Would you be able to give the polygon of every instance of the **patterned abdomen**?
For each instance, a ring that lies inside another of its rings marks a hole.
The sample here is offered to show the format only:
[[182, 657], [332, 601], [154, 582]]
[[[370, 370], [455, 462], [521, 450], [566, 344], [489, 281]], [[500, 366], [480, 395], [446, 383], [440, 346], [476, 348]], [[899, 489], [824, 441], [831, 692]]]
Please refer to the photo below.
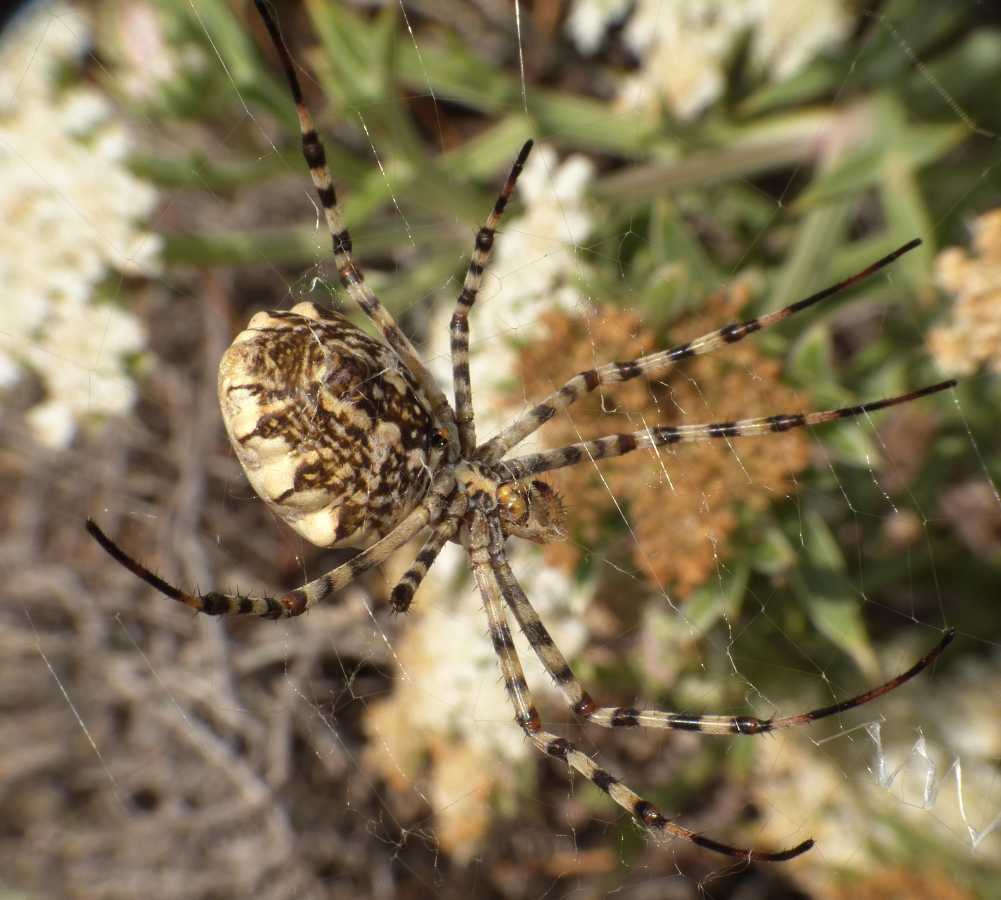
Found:
[[390, 531], [417, 503], [426, 483], [431, 416], [419, 399], [415, 384], [392, 351], [351, 324], [344, 316], [303, 302], [289, 311], [258, 312], [225, 353], [220, 364], [218, 388], [223, 419], [232, 445], [254, 490], [280, 517], [311, 543], [321, 546], [366, 546]]

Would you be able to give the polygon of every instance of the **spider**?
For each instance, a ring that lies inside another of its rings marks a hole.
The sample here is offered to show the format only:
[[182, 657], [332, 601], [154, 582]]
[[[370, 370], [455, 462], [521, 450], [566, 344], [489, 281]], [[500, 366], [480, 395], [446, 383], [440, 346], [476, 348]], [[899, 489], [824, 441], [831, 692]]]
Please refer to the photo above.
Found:
[[533, 144], [524, 144], [484, 225], [480, 229], [450, 325], [454, 407], [421, 362], [417, 350], [368, 286], [352, 255], [352, 245], [325, 160], [325, 151], [304, 100], [292, 58], [266, 0], [254, 1], [283, 67], [299, 119], [303, 153], [330, 232], [334, 260], [344, 290], [372, 321], [383, 339], [373, 339], [336, 312], [303, 302], [286, 311], [258, 312], [223, 355], [217, 380], [221, 410], [231, 444], [253, 488], [275, 513], [313, 545], [364, 547], [357, 556], [301, 587], [277, 597], [185, 592], [160, 578], [122, 550], [90, 519], [86, 529], [115, 560], [165, 595], [209, 615], [241, 614], [273, 619], [297, 616], [340, 590], [422, 532], [429, 532], [423, 547], [391, 593], [392, 609], [403, 613], [444, 545], [451, 540], [464, 547], [486, 612], [489, 631], [516, 720], [534, 747], [596, 784], [648, 831], [745, 860], [784, 861], [811, 849], [813, 839], [779, 851], [742, 848], [715, 840], [671, 820], [564, 738], [545, 730], [529, 691], [506, 618], [510, 612], [577, 717], [602, 727], [672, 729], [718, 735], [754, 735], [806, 724], [871, 702], [913, 678], [937, 659], [954, 636], [953, 629], [907, 671], [852, 698], [812, 711], [775, 718], [671, 713], [655, 709], [599, 706], [578, 680], [520, 586], [506, 558], [505, 541], [515, 536], [544, 544], [563, 535], [564, 509], [558, 496], [537, 474], [669, 444], [758, 436], [865, 414], [954, 387], [952, 379], [901, 395], [846, 408], [614, 434], [544, 452], [508, 457], [519, 443], [587, 393], [636, 378], [658, 379], [680, 361], [725, 347], [808, 308], [877, 272], [920, 243], [914, 239], [855, 275], [780, 310], [726, 326], [681, 345], [626, 362], [612, 362], [578, 374], [484, 443], [477, 444], [469, 371], [469, 318], [491, 255], [497, 227]]

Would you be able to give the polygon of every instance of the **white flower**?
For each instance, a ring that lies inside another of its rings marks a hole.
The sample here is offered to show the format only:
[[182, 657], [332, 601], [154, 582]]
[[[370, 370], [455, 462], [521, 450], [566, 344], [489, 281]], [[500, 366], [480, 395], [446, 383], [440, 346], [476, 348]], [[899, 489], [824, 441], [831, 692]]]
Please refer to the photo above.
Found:
[[759, 2], [762, 11], [757, 19], [752, 49], [752, 59], [759, 68], [766, 71], [776, 80], [781, 80], [792, 76], [823, 50], [845, 39], [849, 32], [851, 21], [846, 8], [842, 3], [829, 0], [799, 0], [792, 8], [788, 3], [770, 2]]
[[[443, 849], [462, 862], [473, 856], [497, 808], [491, 797], [497, 792], [510, 802], [513, 768], [539, 755], [515, 721], [513, 708], [502, 683], [481, 599], [468, 575], [469, 564], [464, 549], [450, 543], [442, 552], [408, 614], [407, 626], [396, 645], [399, 673], [392, 697], [371, 706], [366, 721], [371, 741], [366, 756], [371, 765], [400, 786], [412, 786], [426, 760], [428, 789], [436, 815], [436, 832]], [[512, 542], [508, 550], [519, 582], [563, 653], [571, 659], [581, 651], [587, 638], [583, 617], [591, 595], [590, 586], [577, 584], [560, 571], [542, 565], [536, 552]], [[532, 695], [558, 697], [552, 682], [513, 621], [510, 626]]]
[[204, 72], [211, 64], [203, 51], [195, 45], [178, 40], [179, 23], [175, 12], [166, 4], [137, 0], [114, 0], [113, 12], [104, 18], [102, 50], [112, 52], [116, 67], [117, 83], [120, 89], [133, 100], [155, 107], [169, 97], [177, 86]]
[[634, 13], [624, 31], [624, 40], [627, 46], [641, 58], [653, 47], [659, 44], [668, 44], [678, 48], [695, 35], [718, 55], [728, 51], [736, 37], [752, 25], [760, 15], [761, 1], [736, 3], [720, 0], [639, 0]]
[[[468, 747], [485, 757], [507, 762], [521, 760], [536, 752], [524, 739], [522, 731], [514, 724], [513, 709], [500, 681], [497, 658], [487, 632], [487, 622], [482, 600], [466, 573], [470, 567], [464, 550], [452, 543], [443, 550], [415, 604], [415, 610], [403, 641], [421, 645], [425, 665], [405, 671], [403, 676], [413, 681], [423, 700], [412, 707], [409, 717], [414, 726], [444, 735], [459, 736]], [[565, 574], [532, 560], [533, 565], [514, 565], [520, 583], [565, 655], [572, 657], [581, 650], [587, 635], [581, 621], [588, 598]], [[533, 693], [545, 694], [553, 691], [552, 682], [512, 621], [517, 649]]]
[[53, 401], [39, 403], [28, 412], [27, 419], [31, 428], [40, 441], [50, 446], [59, 447], [68, 445], [75, 433], [76, 425], [72, 410], [64, 404]]
[[[486, 438], [511, 416], [506, 387], [514, 364], [516, 343], [532, 336], [537, 316], [549, 309], [575, 310], [587, 301], [575, 286], [586, 265], [580, 254], [580, 246], [589, 236], [594, 223], [582, 200], [594, 169], [586, 158], [575, 155], [560, 163], [553, 148], [543, 145], [535, 147], [518, 182], [517, 195], [524, 213], [501, 222], [493, 255], [471, 317], [470, 366], [479, 435]], [[448, 328], [457, 287], [452, 296], [443, 298], [430, 331], [430, 368], [448, 393], [451, 389]]]
[[579, 50], [585, 54], [594, 53], [601, 44], [605, 31], [610, 24], [622, 18], [630, 6], [631, 0], [577, 0], [570, 9], [566, 24], [567, 31]]
[[0, 46], [0, 218], [6, 225], [4, 253], [0, 255], [0, 275], [5, 295], [0, 311], [0, 384], [10, 386], [23, 366], [37, 372], [47, 397], [27, 418], [39, 439], [53, 447], [69, 444], [81, 419], [94, 414], [121, 414], [132, 406], [135, 390], [124, 363], [143, 348], [144, 337], [136, 318], [112, 304], [93, 305], [95, 288], [114, 271], [131, 274], [156, 272], [160, 239], [136, 228], [135, 222], [148, 216], [158, 203], [155, 191], [124, 168], [131, 143], [122, 127], [113, 120], [113, 107], [106, 97], [90, 87], [57, 88], [56, 76], [81, 58], [88, 45], [89, 24], [79, 11], [62, 3], [37, 4], [13, 23]]
[[691, 119], [715, 101], [722, 93], [725, 85], [720, 55], [714, 35], [694, 32], [687, 40], [676, 44], [668, 42], [659, 43], [649, 52], [640, 71], [635, 75], [625, 78], [620, 87], [618, 102], [624, 108], [657, 111], [663, 102], [680, 119]]
[[[662, 103], [678, 118], [691, 119], [723, 95], [726, 63], [744, 36], [750, 32], [751, 60], [758, 70], [777, 80], [791, 76], [823, 49], [845, 38], [851, 21], [842, 0], [805, 0], [796, 4], [772, 0], [638, 0], [623, 32], [623, 42], [641, 60], [639, 70], [623, 79], [617, 100], [622, 107], [657, 112]], [[583, 53], [591, 53], [599, 46], [607, 25], [621, 18], [627, 4], [614, 0], [576, 0], [567, 19], [568, 31]]]
[[[144, 347], [145, 337], [137, 320], [131, 315], [110, 304], [63, 302], [52, 306], [41, 337], [27, 346], [22, 358], [43, 376], [50, 395], [44, 420], [51, 423], [54, 410], [62, 410], [64, 414], [76, 418], [92, 413], [119, 414], [131, 408], [135, 398], [135, 385], [122, 369], [122, 359], [138, 352]], [[72, 436], [72, 430], [59, 429], [67, 439], [52, 445], [63, 446]], [[56, 433], [47, 429], [44, 436], [52, 436]]]
[[[994, 859], [1001, 848], [1001, 790], [998, 783], [996, 761], [1001, 751], [1001, 736], [993, 690], [998, 686], [998, 654], [980, 660], [964, 662], [947, 673], [922, 673], [923, 683], [913, 682], [881, 699], [879, 710], [851, 715], [840, 734], [831, 726], [834, 737], [813, 744], [822, 734], [795, 729], [772, 741], [755, 744], [755, 776], [749, 781], [762, 817], [754, 834], [759, 843], [783, 844], [801, 833], [814, 836], [823, 855], [823, 865], [793, 866], [790, 870], [813, 895], [826, 895], [846, 866], [858, 876], [884, 868], [889, 860], [906, 858], [913, 849], [911, 834], [925, 834], [929, 842], [943, 840]], [[897, 670], [918, 651], [912, 646], [886, 653], [886, 671]], [[816, 697], [800, 701], [805, 709]], [[867, 723], [864, 728], [852, 728], [856, 722]], [[788, 701], [789, 710], [800, 704]]]

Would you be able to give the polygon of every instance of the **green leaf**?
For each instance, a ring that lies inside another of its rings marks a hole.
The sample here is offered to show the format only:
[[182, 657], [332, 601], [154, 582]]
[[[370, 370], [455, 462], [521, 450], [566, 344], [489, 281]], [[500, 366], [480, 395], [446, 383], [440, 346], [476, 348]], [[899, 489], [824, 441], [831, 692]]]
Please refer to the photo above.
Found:
[[763, 114], [778, 108], [791, 106], [818, 98], [831, 92], [844, 82], [844, 73], [841, 67], [827, 60], [816, 60], [794, 76], [776, 84], [768, 83], [757, 90], [741, 103], [737, 111], [741, 117], [749, 117]]
[[[734, 132], [719, 137], [727, 143], [718, 149], [708, 148], [682, 158], [673, 145], [658, 147], [662, 158], [652, 162], [644, 162], [615, 172], [598, 181], [595, 188], [597, 194], [608, 199], [649, 201], [650, 197], [684, 188], [702, 186], [744, 179], [808, 162], [813, 158], [815, 137], [797, 126], [784, 133], [780, 130], [764, 134]], [[810, 120], [816, 129], [823, 126]]]
[[[261, 61], [254, 43], [244, 23], [234, 13], [230, 5], [222, 0], [200, 0], [197, 6], [196, 22], [198, 26], [211, 40], [211, 44], [236, 86], [241, 89], [258, 84], [261, 74]], [[177, 3], [178, 12], [191, 4]]]
[[796, 200], [794, 209], [804, 210], [821, 206], [841, 197], [855, 195], [865, 190], [882, 185], [887, 154], [892, 152], [897, 158], [897, 164], [913, 169], [918, 169], [940, 159], [969, 135], [969, 130], [964, 124], [910, 126], [884, 144], [863, 147], [845, 158], [842, 162], [814, 181]]
[[879, 452], [870, 430], [856, 423], [843, 422], [836, 426], [831, 426], [818, 433], [824, 446], [839, 463], [864, 468], [874, 467], [880, 459]]
[[667, 198], [657, 198], [652, 205], [651, 214], [650, 243], [654, 261], [658, 264], [663, 263], [682, 264], [690, 274], [691, 281], [701, 293], [714, 288], [720, 283], [720, 274], [674, 202]]
[[814, 392], [821, 386], [835, 382], [835, 374], [830, 326], [825, 322], [821, 321], [810, 327], [798, 338], [794, 341], [787, 356], [786, 365], [786, 372], [795, 384]]
[[721, 568], [719, 578], [711, 580], [693, 592], [685, 604], [683, 610], [686, 621], [696, 633], [692, 637], [701, 637], [721, 619], [734, 620], [737, 616], [748, 584], [750, 569], [746, 564], [742, 563]]
[[323, 49], [322, 63], [324, 86], [327, 95], [334, 100], [341, 109], [372, 109], [375, 117], [380, 104], [392, 101], [387, 61], [387, 55], [396, 21], [384, 14], [375, 25], [342, 5], [309, 0], [307, 6]]
[[808, 510], [803, 519], [804, 560], [813, 568], [833, 571], [843, 571], [845, 567], [845, 562], [836, 539], [821, 516], [815, 512]]
[[[129, 159], [129, 167], [132, 172], [165, 188], [193, 188], [216, 192], [229, 191], [248, 185], [256, 185], [270, 178], [286, 176], [291, 172], [306, 172], [300, 148], [295, 148], [265, 154], [259, 158], [242, 158], [220, 159], [215, 155], [195, 150], [182, 157], [169, 157], [151, 154], [135, 153]], [[370, 168], [361, 164], [354, 156], [333, 145], [327, 148], [328, 162], [341, 183], [352, 184], [370, 173]]]
[[[899, 234], [934, 235], [935, 229], [914, 172], [913, 165], [904, 155], [894, 150], [886, 153], [880, 172], [881, 180], [881, 197], [890, 231]], [[922, 247], [904, 257], [894, 268], [894, 272], [900, 272], [913, 291], [925, 287], [935, 248], [926, 242]]]
[[447, 172], [460, 172], [470, 178], [495, 178], [498, 173], [510, 167], [522, 145], [533, 136], [531, 120], [527, 117], [515, 114], [503, 118], [478, 133], [472, 138], [443, 154], [443, 170]]
[[811, 211], [805, 218], [799, 227], [796, 240], [770, 296], [768, 309], [779, 309], [833, 283], [828, 268], [832, 250], [842, 242], [851, 207], [847, 201], [842, 201]]
[[817, 630], [852, 657], [868, 677], [878, 674], [878, 664], [867, 635], [861, 613], [862, 598], [844, 571], [845, 562], [837, 541], [820, 515], [809, 510], [803, 518], [802, 532], [803, 550], [800, 559], [802, 564], [791, 579], [796, 595]]
[[868, 678], [878, 678], [879, 670], [878, 661], [871, 645], [861, 612], [861, 600], [849, 581], [838, 573], [820, 569], [804, 568], [793, 577], [792, 582], [797, 595], [816, 629], [852, 658]]
[[953, 111], [959, 116], [974, 115], [987, 110], [993, 103], [993, 96], [1001, 71], [1001, 31], [996, 28], [977, 28], [961, 42], [946, 49], [935, 58], [928, 61], [921, 77], [913, 79], [907, 91], [908, 107], [921, 113], [927, 110], [928, 115], [940, 116], [944, 112], [943, 103], [946, 97], [954, 104]]
[[[401, 41], [397, 58], [399, 78], [410, 88], [423, 94], [432, 93], [439, 100], [450, 100], [491, 115], [526, 115], [534, 124], [533, 130], [537, 136], [558, 138], [576, 147], [633, 156], [647, 152], [649, 145], [660, 136], [660, 121], [655, 115], [618, 111], [603, 101], [535, 86], [524, 98], [520, 78], [483, 60], [470, 50], [463, 41], [453, 35], [446, 35], [440, 43], [422, 42], [419, 51], [411, 42]], [[311, 5], [323, 10], [327, 4], [312, 0]]]
[[750, 562], [755, 570], [768, 575], [775, 575], [789, 570], [796, 566], [798, 559], [798, 554], [784, 533], [776, 525], [769, 525], [761, 530], [751, 543], [751, 549], [749, 554]]

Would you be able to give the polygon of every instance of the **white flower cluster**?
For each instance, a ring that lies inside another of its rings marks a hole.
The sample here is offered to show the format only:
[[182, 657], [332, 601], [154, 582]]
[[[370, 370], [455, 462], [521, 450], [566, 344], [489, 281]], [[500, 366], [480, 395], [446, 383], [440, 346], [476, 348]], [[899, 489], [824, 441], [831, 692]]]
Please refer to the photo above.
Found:
[[[811, 895], [827, 896], [848, 870], [858, 877], [887, 870], [898, 860], [914, 867], [914, 835], [921, 835], [921, 847], [947, 846], [974, 852], [983, 860], [1001, 860], [1001, 791], [996, 764], [1001, 755], [1001, 732], [992, 685], [998, 687], [999, 655], [982, 658], [961, 660], [943, 673], [927, 673], [881, 700], [879, 710], [852, 717], [866, 726], [857, 730], [845, 722], [842, 733], [816, 743], [817, 735], [798, 728], [774, 742], [757, 742], [751, 787], [762, 816], [755, 836], [759, 843], [786, 844], [797, 835], [813, 835], [823, 856], [819, 864], [791, 867], [795, 877]], [[897, 671], [919, 651], [913, 645], [886, 653], [885, 671]], [[909, 891], [886, 891], [878, 896], [913, 896]], [[936, 856], [933, 852], [926, 863], [934, 868]], [[801, 700], [804, 709], [817, 697]], [[925, 896], [940, 896], [932, 889]]]
[[[490, 795], [496, 786], [510, 793], [509, 766], [537, 754], [513, 720], [513, 710], [501, 684], [481, 600], [469, 575], [465, 552], [451, 543], [444, 549], [416, 598], [398, 649], [402, 672], [393, 697], [370, 716], [374, 742], [373, 762], [388, 777], [405, 782], [403, 757], [431, 757], [430, 794], [437, 816], [437, 835], [442, 847], [460, 859], [474, 852], [490, 821]], [[576, 309], [586, 302], [574, 286], [581, 267], [575, 247], [590, 234], [592, 222], [581, 200], [593, 170], [585, 158], [573, 157], [560, 164], [551, 147], [536, 147], [519, 181], [517, 193], [525, 213], [502, 223], [495, 245], [495, 256], [472, 314], [471, 373], [479, 439], [488, 438], [511, 415], [510, 386], [518, 341], [532, 337], [535, 319], [547, 308]], [[592, 588], [543, 563], [537, 550], [522, 540], [508, 544], [509, 559], [527, 595], [565, 655], [572, 659], [583, 648], [587, 637], [583, 616]], [[449, 392], [451, 388], [448, 328], [457, 288], [444, 299], [431, 331], [430, 367]], [[555, 690], [513, 622], [512, 629], [528, 681], [537, 695]]]
[[182, 38], [183, 22], [174, 6], [149, 0], [117, 0], [110, 13], [104, 16], [101, 23], [102, 53], [111, 55], [116, 67], [116, 88], [131, 99], [154, 111], [160, 106], [169, 105], [179, 87], [184, 91], [205, 74], [212, 64], [198, 45]]
[[[520, 217], [502, 220], [492, 259], [474, 310], [471, 325], [470, 367], [480, 440], [499, 428], [511, 413], [505, 403], [518, 343], [532, 337], [538, 315], [548, 310], [578, 311], [586, 302], [576, 285], [584, 265], [579, 256], [579, 246], [590, 234], [593, 224], [582, 200], [594, 171], [589, 159], [575, 155], [560, 163], [553, 147], [536, 145], [520, 177], [513, 205], [520, 204], [524, 210]], [[430, 366], [441, 384], [451, 391], [448, 326], [452, 311], [451, 303], [443, 302], [430, 333]]]
[[642, 61], [638, 72], [622, 80], [618, 100], [624, 108], [657, 110], [664, 103], [678, 119], [691, 119], [723, 94], [726, 62], [743, 35], [751, 34], [750, 54], [754, 68], [777, 80], [790, 77], [819, 52], [846, 37], [851, 23], [843, 0], [803, 0], [795, 4], [771, 0], [647, 0], [576, 0], [567, 22], [568, 32], [582, 52], [592, 53], [599, 47], [607, 27], [632, 12], [623, 32], [624, 43]]
[[107, 99], [94, 88], [77, 85], [60, 87], [63, 75], [80, 61], [89, 41], [89, 22], [79, 10], [61, 3], [38, 3], [6, 30], [0, 50], [0, 219], [4, 224], [4, 249], [0, 257], [0, 279], [5, 293], [0, 309], [0, 388], [11, 388], [30, 367], [40, 378], [47, 396], [29, 412], [29, 423], [40, 440], [54, 447], [67, 446], [84, 416], [125, 413], [133, 403], [135, 388], [124, 367], [128, 356], [144, 348], [144, 334], [136, 318], [112, 304], [94, 302], [96, 288], [113, 270], [127, 275], [155, 271], [160, 246], [157, 238], [136, 228], [135, 222], [149, 215], [158, 200], [152, 188], [129, 173], [124, 163], [130, 144]]

